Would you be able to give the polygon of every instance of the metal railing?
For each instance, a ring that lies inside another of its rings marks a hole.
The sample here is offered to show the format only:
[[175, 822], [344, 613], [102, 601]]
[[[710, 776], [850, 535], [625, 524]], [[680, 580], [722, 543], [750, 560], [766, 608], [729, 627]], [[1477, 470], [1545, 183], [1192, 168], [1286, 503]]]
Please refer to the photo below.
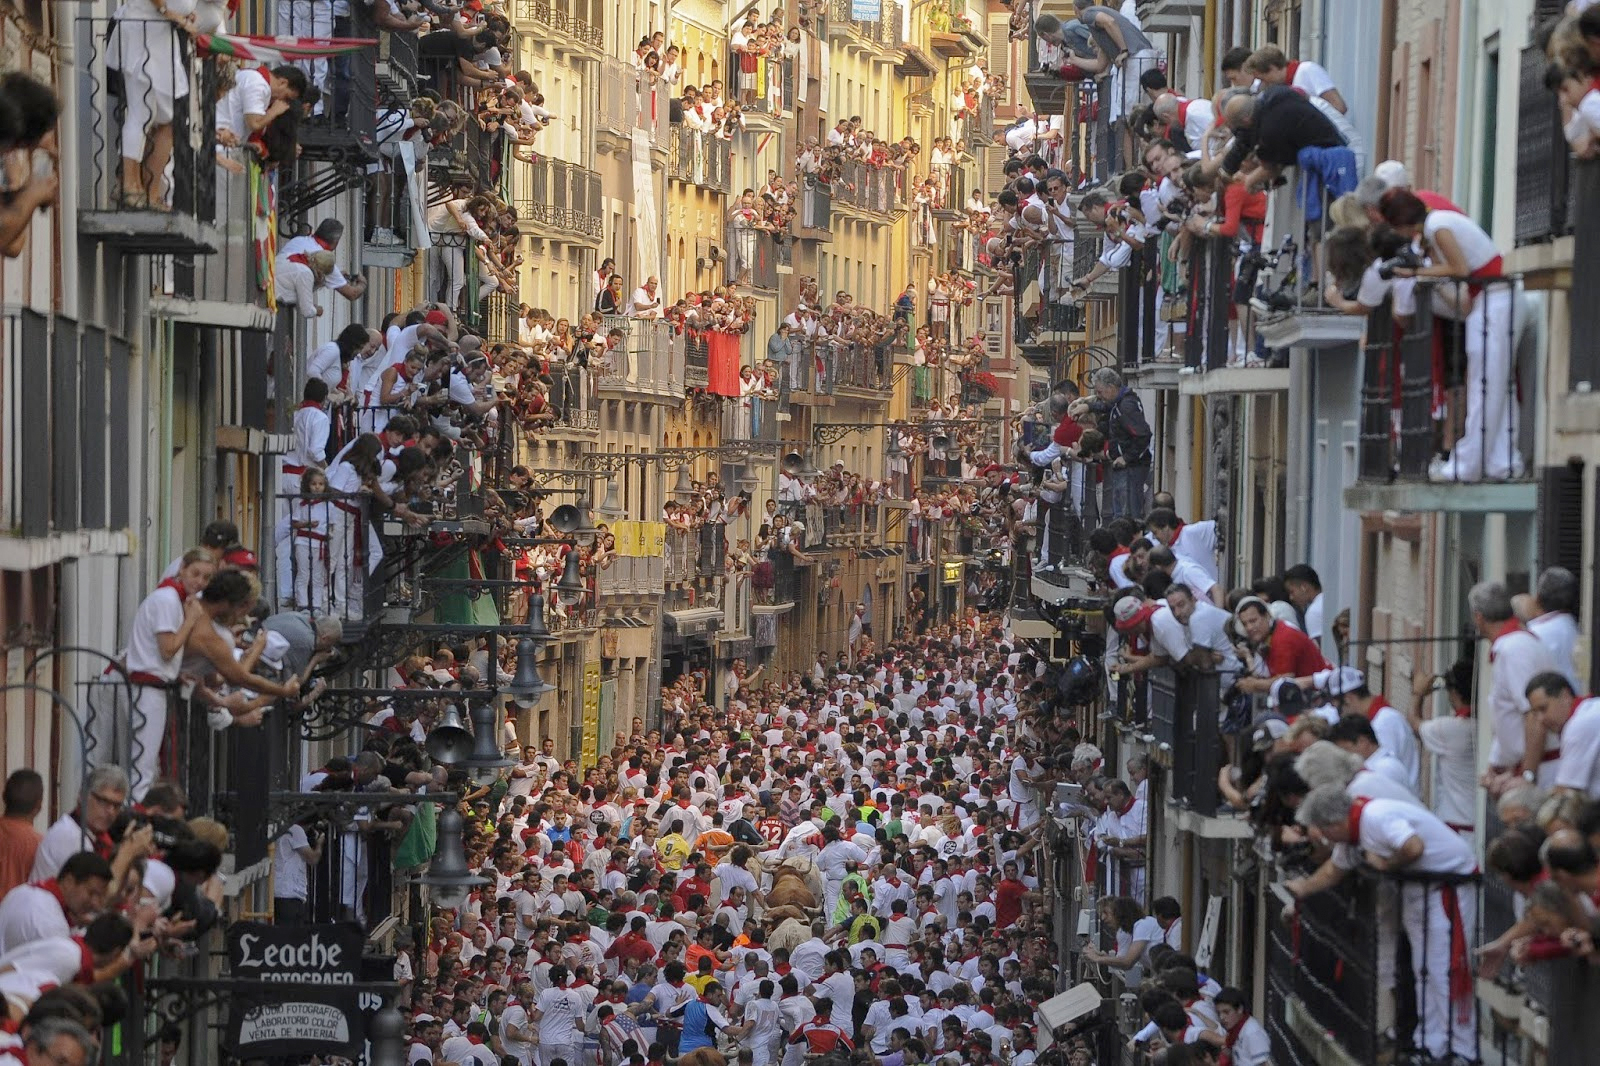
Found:
[[624, 343], [608, 352], [609, 364], [599, 370], [599, 385], [603, 388], [651, 387], [670, 388], [672, 383], [681, 381], [680, 361], [684, 342], [671, 322], [633, 319]]
[[854, 33], [862, 39], [885, 49], [899, 48], [903, 43], [903, 33], [901, 15], [901, 5], [897, 3], [883, 2], [880, 7], [880, 17], [875, 20], [857, 20], [852, 17], [852, 0], [832, 0], [828, 13], [828, 24], [830, 29], [842, 29]]
[[884, 167], [876, 167], [860, 161], [851, 160], [843, 162], [840, 179], [833, 185], [833, 198], [835, 202], [847, 204], [864, 211], [886, 216], [906, 208], [906, 191], [902, 171]]
[[887, 390], [893, 386], [893, 359], [888, 340], [874, 347], [831, 340], [802, 339], [798, 344], [799, 359], [797, 365], [799, 390], [831, 394], [838, 387], [874, 390]]
[[1216, 776], [1225, 758], [1218, 727], [1220, 699], [1219, 679], [1217, 674], [1157, 668], [1148, 672], [1150, 722], [1159, 744], [1169, 745], [1173, 756], [1169, 794], [1174, 803], [1205, 816], [1215, 816], [1220, 803]]
[[[1236, 246], [1232, 238], [1194, 238], [1190, 245], [1188, 265], [1188, 311], [1184, 355], [1184, 365], [1201, 370], [1218, 369], [1231, 363], [1235, 352], [1242, 356], [1248, 349], [1254, 313], [1249, 304], [1235, 305], [1233, 299]], [[1238, 306], [1238, 321], [1231, 321], [1234, 306]]]
[[731, 141], [717, 136], [713, 133], [697, 131], [686, 126], [678, 126], [669, 142], [668, 177], [727, 195], [731, 190]]
[[[1559, 102], [1543, 83], [1549, 60], [1544, 47], [1536, 42], [1520, 51], [1519, 64], [1514, 241], [1518, 245], [1547, 241], [1567, 234], [1570, 224], [1569, 198], [1573, 163], [1563, 132]], [[1545, 38], [1537, 31], [1532, 39], [1537, 42]]]
[[602, 237], [604, 221], [600, 174], [592, 170], [560, 160], [541, 158], [527, 166], [524, 179], [530, 192], [530, 199], [517, 201], [518, 217], [534, 225], [597, 240]]
[[809, 229], [828, 230], [831, 224], [833, 186], [814, 177], [806, 177], [802, 185], [799, 219], [799, 226]]
[[679, 582], [689, 580], [695, 575], [699, 556], [699, 544], [694, 531], [668, 528], [665, 534], [664, 547], [664, 579], [669, 582]]
[[[758, 59], [749, 101], [744, 110], [763, 115], [781, 116], [787, 108], [792, 108], [794, 102], [790, 94], [794, 80], [794, 60], [761, 55]], [[730, 47], [728, 70], [737, 72], [740, 68], [740, 53]]]
[[709, 383], [709, 342], [704, 332], [690, 331], [683, 335], [683, 357], [684, 365], [683, 380], [686, 387], [691, 388], [704, 389]]
[[1156, 356], [1156, 309], [1160, 267], [1157, 241], [1151, 239], [1144, 243], [1141, 250], [1132, 254], [1129, 265], [1119, 272], [1118, 342], [1120, 361], [1123, 367], [1133, 367], [1153, 362]]
[[5, 477], [0, 478], [0, 526], [17, 536], [36, 537], [87, 529], [122, 529], [130, 527], [129, 460], [124, 443], [130, 439], [130, 343], [97, 326], [82, 325], [66, 317], [20, 309], [0, 317], [0, 449]]
[[980, 100], [977, 111], [969, 111], [962, 119], [962, 129], [963, 139], [969, 151], [976, 152], [989, 145], [993, 136], [995, 103], [993, 96], [985, 94]]
[[[1360, 468], [1363, 479], [1463, 482], [1523, 480], [1533, 474], [1526, 460], [1539, 405], [1520, 403], [1521, 391], [1532, 383], [1519, 377], [1515, 305], [1520, 296], [1520, 277], [1508, 276], [1469, 282], [1432, 279], [1415, 283], [1415, 308], [1400, 330], [1386, 304], [1368, 317], [1364, 379]], [[1435, 313], [1437, 308], [1469, 305], [1472, 309], [1463, 322]]]
[[[1591, 392], [1600, 390], [1600, 277], [1593, 270], [1573, 270], [1568, 301], [1570, 312], [1570, 344], [1567, 389], [1574, 392]], [[1574, 263], [1593, 263], [1600, 254], [1600, 161], [1588, 160], [1573, 163], [1572, 184], [1574, 207], [1572, 222]]]
[[634, 130], [646, 131], [654, 147], [667, 147], [672, 128], [670, 121], [671, 95], [670, 88], [647, 72], [615, 58], [607, 57], [601, 63], [599, 128], [620, 137], [629, 137]]

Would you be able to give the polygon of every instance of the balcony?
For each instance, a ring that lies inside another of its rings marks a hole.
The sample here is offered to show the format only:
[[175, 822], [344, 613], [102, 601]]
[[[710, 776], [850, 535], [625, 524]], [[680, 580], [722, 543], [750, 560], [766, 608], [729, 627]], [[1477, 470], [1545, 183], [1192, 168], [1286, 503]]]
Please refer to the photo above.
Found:
[[903, 40], [901, 5], [885, 1], [877, 5], [879, 17], [875, 19], [858, 19], [851, 16], [857, 13], [851, 0], [832, 0], [828, 13], [827, 28], [828, 35], [841, 37], [846, 46], [873, 53], [875, 58], [894, 59], [889, 53], [901, 47]]
[[[1180, 827], [1207, 838], [1248, 838], [1252, 833], [1247, 821], [1219, 814], [1218, 773], [1226, 759], [1218, 728], [1220, 699], [1219, 679], [1216, 674], [1160, 668], [1149, 670], [1147, 692], [1138, 694], [1147, 705], [1148, 726], [1161, 753], [1169, 760], [1168, 802], [1173, 806]], [[1120, 682], [1119, 691], [1138, 690], [1137, 683]]]
[[731, 192], [731, 141], [681, 125], [676, 127], [669, 141], [667, 172], [669, 178], [726, 195]]
[[[1188, 266], [1187, 332], [1182, 353], [1183, 368], [1177, 383], [1181, 394], [1202, 396], [1288, 391], [1289, 368], [1263, 365], [1255, 357], [1260, 307], [1255, 303], [1236, 306], [1234, 299], [1236, 244], [1231, 238], [1197, 238], [1192, 242]], [[1303, 312], [1308, 319], [1315, 313], [1332, 324], [1323, 333], [1346, 329], [1333, 308]]]
[[874, 504], [849, 504], [837, 506], [823, 506], [820, 530], [823, 544], [830, 547], [861, 546], [881, 542], [882, 536], [879, 520], [880, 508]]
[[[1532, 512], [1538, 497], [1532, 462], [1540, 412], [1536, 389], [1520, 385], [1537, 379], [1530, 373], [1519, 377], [1518, 364], [1532, 359], [1520, 352], [1512, 310], [1518, 297], [1520, 278], [1512, 276], [1474, 285], [1476, 305], [1489, 311], [1462, 324], [1434, 315], [1440, 301], [1454, 302], [1466, 283], [1435, 281], [1418, 283], [1415, 313], [1398, 327], [1388, 303], [1365, 318], [1361, 429], [1357, 484], [1344, 490], [1346, 506], [1359, 510]], [[1472, 349], [1488, 350], [1486, 360], [1471, 354]], [[1468, 368], [1481, 365], [1476, 382]], [[1436, 458], [1448, 450], [1451, 459], [1441, 462]]]
[[832, 206], [863, 214], [870, 222], [886, 223], [895, 220], [907, 210], [907, 196], [902, 172], [885, 167], [874, 167], [859, 161], [846, 161], [842, 167], [840, 179], [832, 187]]
[[[747, 235], [745, 248], [753, 256], [750, 264], [736, 263], [729, 258], [728, 282], [732, 283], [747, 274], [747, 283], [757, 289], [772, 293], [778, 290], [780, 275], [791, 272], [792, 246], [788, 238], [780, 241], [770, 230], [755, 231], [753, 241]], [[741, 246], [736, 235], [739, 232], [730, 227], [728, 247], [738, 252]]]
[[[345, 168], [356, 168], [377, 161], [377, 116], [380, 106], [390, 106], [382, 100], [378, 81], [379, 43], [374, 43], [348, 55], [329, 60], [331, 98], [323, 101], [323, 114], [304, 119], [299, 126], [298, 142], [301, 150], [300, 160], [328, 163]], [[351, 37], [377, 41], [382, 36], [373, 19], [370, 7], [358, 4], [351, 8]], [[403, 69], [408, 53], [402, 44], [399, 63], [394, 61], [395, 50], [391, 49], [390, 74]], [[336, 84], [340, 70], [348, 71], [348, 81]], [[408, 106], [407, 99], [394, 101], [393, 106]]]
[[669, 584], [683, 583], [693, 579], [698, 561], [698, 543], [694, 531], [669, 528], [665, 532], [663, 555], [663, 571], [664, 581]]
[[[975, 154], [992, 143], [995, 121], [995, 103], [993, 95], [986, 95], [981, 98], [978, 111], [965, 115], [962, 121], [962, 138], [968, 150]], [[957, 200], [958, 205], [964, 201]]]
[[685, 387], [689, 389], [705, 389], [709, 383], [709, 342], [704, 334], [692, 331], [682, 336], [684, 368], [683, 379]]
[[[1076, 87], [1051, 72], [1042, 71], [1037, 39], [1032, 23], [1033, 16], [1030, 9], [1029, 24], [1027, 36], [1028, 44], [1027, 64], [1023, 82], [1033, 109], [1038, 112], [1050, 115], [1065, 114], [1069, 128], [1082, 98]], [[1068, 143], [1074, 143], [1076, 138], [1068, 137]]]
[[808, 176], [803, 181], [800, 197], [800, 206], [795, 225], [795, 235], [799, 238], [829, 242], [833, 239], [831, 230], [833, 186]]
[[22, 308], [0, 317], [0, 378], [6, 400], [0, 410], [0, 455], [4, 456], [4, 476], [0, 481], [0, 522], [11, 536], [53, 542], [41, 556], [32, 545], [10, 544], [27, 557], [0, 551], [5, 569], [33, 569], [88, 550], [127, 553], [130, 512], [128, 450], [122, 445], [130, 439], [130, 350], [128, 342], [98, 327]]
[[975, 25], [969, 15], [966, 0], [933, 0], [928, 16], [930, 29], [929, 42], [934, 52], [948, 58], [970, 58], [985, 53], [988, 47], [987, 33]]
[[602, 7], [601, 0], [514, 0], [511, 10], [511, 18], [516, 29], [525, 34], [539, 33], [556, 45], [558, 52], [566, 53], [579, 52], [599, 59], [604, 47]]
[[1363, 328], [1360, 317], [1344, 314], [1327, 302], [1325, 291], [1327, 275], [1320, 237], [1328, 222], [1330, 200], [1325, 188], [1312, 188], [1306, 171], [1297, 167], [1291, 173], [1291, 182], [1270, 195], [1269, 226], [1260, 257], [1238, 264], [1248, 273], [1253, 266], [1259, 270], [1249, 303], [1254, 313], [1255, 331], [1265, 348], [1314, 350], [1344, 348], [1359, 342]]
[[667, 151], [674, 131], [670, 123], [670, 90], [630, 64], [608, 57], [602, 61], [600, 69], [600, 104], [597, 143], [602, 150], [623, 153], [631, 151], [633, 132], [638, 131], [645, 133], [651, 148]]
[[779, 440], [778, 403], [775, 398], [764, 398], [760, 396], [747, 396], [736, 400], [731, 399], [722, 405], [721, 420], [721, 443], [728, 444], [751, 441], [772, 442]]
[[529, 193], [529, 198], [516, 200], [517, 215], [525, 233], [546, 239], [597, 247], [603, 236], [604, 221], [600, 175], [595, 171], [563, 161], [541, 157], [535, 163], [527, 164], [517, 180]]
[[1275, 1060], [1290, 1062], [1379, 1062], [1378, 998], [1386, 992], [1378, 986], [1378, 879], [1358, 874], [1337, 888], [1296, 902], [1293, 922], [1284, 911], [1292, 899], [1278, 885], [1261, 897], [1267, 910], [1266, 1011], [1263, 1018], [1273, 1042]]
[[[758, 61], [752, 100], [742, 108], [747, 129], [781, 131], [780, 121], [787, 110], [792, 113], [794, 105], [795, 60], [761, 56]], [[740, 53], [730, 47], [727, 70], [739, 71]]]
[[[83, 136], [77, 226], [80, 234], [129, 255], [215, 254], [221, 241], [216, 226], [216, 61], [194, 59], [189, 37], [167, 20], [80, 18], [74, 20], [74, 63], [80, 112], [95, 119], [78, 124]], [[142, 158], [143, 167], [151, 167], [154, 135], [142, 147], [122, 144], [125, 130], [142, 130], [142, 122], [126, 120], [131, 107], [136, 114], [170, 115], [171, 158], [164, 171], [171, 177], [129, 175], [144, 188], [124, 188], [126, 151]], [[197, 72], [199, 83], [173, 101], [173, 79]], [[120, 71], [108, 69], [108, 60], [121, 63]], [[192, 116], [187, 100], [200, 101]]]
[[866, 347], [853, 343], [844, 343], [831, 340], [818, 341], [801, 339], [797, 344], [799, 356], [796, 365], [798, 380], [793, 390], [835, 397], [843, 389], [846, 394], [855, 393], [859, 398], [882, 399], [876, 394], [892, 391], [894, 372], [893, 355], [888, 340], [876, 347]]
[[630, 320], [624, 344], [609, 353], [610, 365], [598, 371], [598, 386], [602, 395], [633, 400], [652, 397], [669, 402], [681, 401], [684, 395], [684, 359], [687, 339], [669, 323], [661, 321]]
[[602, 597], [622, 595], [659, 596], [663, 589], [665, 562], [664, 557], [626, 556], [614, 556], [611, 565], [598, 571], [596, 585], [598, 594]]

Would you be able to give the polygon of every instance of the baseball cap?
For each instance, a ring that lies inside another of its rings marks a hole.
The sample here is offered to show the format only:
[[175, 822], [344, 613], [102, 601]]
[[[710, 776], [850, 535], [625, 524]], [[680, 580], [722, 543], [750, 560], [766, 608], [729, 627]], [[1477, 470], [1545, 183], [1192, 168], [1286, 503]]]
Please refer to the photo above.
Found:
[[1279, 714], [1286, 718], [1292, 717], [1306, 710], [1309, 702], [1304, 691], [1290, 678], [1279, 678], [1273, 685], [1269, 693], [1269, 705]]
[[1134, 596], [1126, 596], [1119, 600], [1114, 607], [1114, 626], [1120, 632], [1128, 632], [1145, 622], [1155, 613], [1156, 607], [1153, 603], [1145, 602]]
[[1284, 719], [1274, 717], [1266, 719], [1257, 725], [1252, 732], [1251, 737], [1252, 748], [1256, 751], [1262, 751], [1271, 747], [1275, 741], [1287, 734], [1288, 724]]
[[1357, 668], [1347, 665], [1342, 665], [1337, 667], [1316, 672], [1312, 676], [1313, 686], [1331, 696], [1337, 696], [1355, 691], [1365, 687], [1366, 682], [1363, 673]]
[[232, 566], [248, 569], [259, 569], [259, 563], [256, 554], [243, 546], [234, 546], [225, 551], [223, 555], [223, 561]]
[[1379, 164], [1374, 168], [1373, 176], [1382, 181], [1387, 188], [1408, 188], [1411, 184], [1411, 180], [1408, 170], [1402, 162], [1390, 159]]

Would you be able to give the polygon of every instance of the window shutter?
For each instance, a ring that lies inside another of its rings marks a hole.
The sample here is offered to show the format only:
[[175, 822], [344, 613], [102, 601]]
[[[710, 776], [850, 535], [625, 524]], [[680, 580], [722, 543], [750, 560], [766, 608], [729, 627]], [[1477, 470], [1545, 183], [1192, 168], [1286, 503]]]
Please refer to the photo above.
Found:
[[1010, 85], [1012, 71], [1012, 43], [1009, 38], [1009, 17], [1005, 15], [991, 15], [989, 23], [989, 38], [988, 61], [991, 74], [1006, 77], [1008, 84], [1006, 98], [999, 102], [1008, 103], [1015, 99], [1014, 90]]
[[1541, 475], [1540, 502], [1539, 570], [1560, 565], [1577, 575], [1583, 572], [1583, 519], [1584, 471], [1582, 462], [1544, 468]]

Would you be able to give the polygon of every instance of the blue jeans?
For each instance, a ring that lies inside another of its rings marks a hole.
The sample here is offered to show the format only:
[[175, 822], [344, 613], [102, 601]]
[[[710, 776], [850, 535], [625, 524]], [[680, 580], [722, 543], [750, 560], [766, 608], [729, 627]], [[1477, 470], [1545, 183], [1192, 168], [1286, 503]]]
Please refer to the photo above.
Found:
[[1108, 474], [1110, 493], [1109, 518], [1127, 517], [1136, 519], [1143, 516], [1147, 507], [1149, 468], [1148, 463], [1119, 469], [1109, 467]]

